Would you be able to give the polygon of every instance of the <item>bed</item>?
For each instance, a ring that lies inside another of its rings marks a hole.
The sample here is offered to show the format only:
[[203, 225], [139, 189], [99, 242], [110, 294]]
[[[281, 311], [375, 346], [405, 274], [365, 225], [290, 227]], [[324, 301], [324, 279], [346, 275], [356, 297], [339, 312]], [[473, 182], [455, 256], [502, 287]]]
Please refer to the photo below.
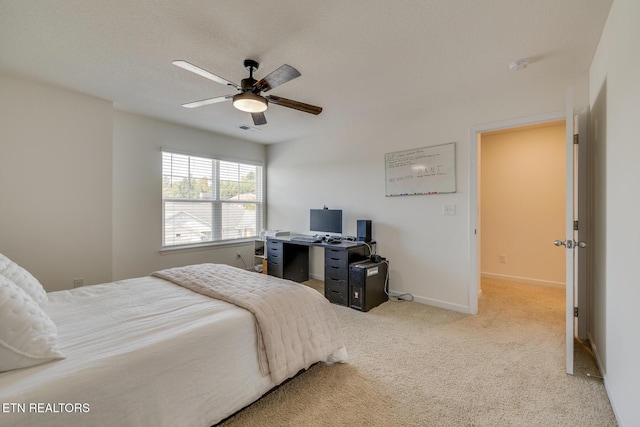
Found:
[[[4, 426], [102, 426], [107, 425], [130, 426], [211, 426], [255, 401], [275, 386], [317, 362], [345, 362], [347, 357], [339, 330], [328, 338], [312, 324], [338, 324], [333, 309], [321, 294], [303, 285], [222, 265], [206, 264], [194, 267], [199, 276], [206, 270], [205, 278], [230, 273], [229, 283], [235, 283], [241, 288], [249, 282], [256, 284], [261, 301], [271, 299], [278, 302], [273, 313], [266, 312], [269, 322], [278, 321], [288, 330], [299, 330], [299, 336], [289, 343], [278, 325], [257, 323], [265, 314], [196, 292], [188, 287], [193, 283], [178, 285], [161, 273], [175, 273], [176, 269], [166, 270], [157, 275], [45, 294], [47, 301], [40, 304], [56, 329], [57, 335], [49, 361], [0, 373], [0, 424]], [[312, 318], [310, 323], [303, 319], [310, 310], [299, 302], [301, 296], [315, 303], [320, 311], [331, 313], [327, 319]], [[10, 275], [3, 275], [0, 263], [0, 289], [17, 291], [9, 285]], [[292, 362], [285, 353], [308, 353], [310, 348], [313, 354]], [[293, 297], [291, 312], [286, 315], [283, 303], [289, 292]], [[1, 306], [0, 330], [6, 327], [8, 310]], [[261, 296], [273, 287], [277, 289], [278, 296]], [[275, 351], [271, 347], [280, 347], [283, 342], [287, 348]], [[240, 304], [252, 297], [242, 294]], [[286, 365], [284, 371], [276, 368], [278, 363]], [[3, 340], [6, 331], [0, 333], [0, 347]], [[36, 304], [39, 294], [29, 300]]]

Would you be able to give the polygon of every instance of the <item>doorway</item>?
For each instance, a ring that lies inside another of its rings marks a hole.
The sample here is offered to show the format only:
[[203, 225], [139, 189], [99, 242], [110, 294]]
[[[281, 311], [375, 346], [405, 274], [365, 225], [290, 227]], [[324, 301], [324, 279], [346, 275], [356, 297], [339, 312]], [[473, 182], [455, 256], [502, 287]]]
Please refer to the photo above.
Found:
[[[566, 118], [562, 112], [516, 119], [482, 125], [472, 127], [470, 131], [470, 213], [471, 239], [469, 256], [470, 262], [469, 311], [472, 315], [478, 313], [478, 298], [481, 291], [480, 281], [481, 263], [480, 248], [482, 244], [480, 208], [481, 150], [480, 150], [482, 133], [496, 132], [523, 127], [539, 125], [562, 121]], [[501, 255], [509, 254], [498, 254], [498, 263]]]
[[565, 218], [566, 182], [565, 163], [566, 151], [565, 136], [566, 130], [564, 119], [513, 128], [484, 132], [480, 133], [479, 158], [478, 204], [480, 216], [479, 239], [479, 262], [482, 281], [495, 280], [516, 284], [520, 283], [550, 286], [564, 290], [566, 280], [565, 255], [550, 243], [565, 233]]
[[[568, 88], [566, 94], [565, 112], [519, 119], [472, 127], [470, 137], [470, 244], [469, 312], [475, 315], [478, 311], [478, 297], [480, 290], [480, 259], [481, 225], [479, 204], [480, 196], [479, 186], [481, 154], [480, 150], [482, 133], [529, 125], [545, 123], [565, 119], [565, 144], [566, 150], [564, 171], [566, 175], [565, 226], [565, 240], [554, 240], [554, 245], [566, 247], [565, 310], [566, 372], [572, 375], [574, 370], [574, 342], [576, 337], [580, 338], [585, 334], [590, 305], [594, 303], [588, 301], [587, 264], [592, 252], [588, 244], [591, 225], [590, 215], [593, 201], [589, 199], [588, 176], [587, 165], [590, 161], [586, 129], [588, 118], [588, 109], [584, 108], [576, 112], [573, 107], [573, 90]], [[582, 249], [585, 253], [580, 255]]]

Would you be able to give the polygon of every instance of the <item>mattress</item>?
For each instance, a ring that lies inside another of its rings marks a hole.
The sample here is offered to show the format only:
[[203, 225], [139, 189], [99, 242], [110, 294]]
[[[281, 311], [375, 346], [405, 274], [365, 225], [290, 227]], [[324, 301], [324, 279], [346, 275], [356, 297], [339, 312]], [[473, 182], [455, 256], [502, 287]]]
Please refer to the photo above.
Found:
[[0, 373], [0, 425], [7, 426], [116, 426], [211, 426], [256, 400], [274, 386], [269, 376], [260, 375], [256, 346], [256, 322], [251, 313], [234, 305], [207, 297], [155, 277], [145, 277], [51, 293], [46, 311], [57, 325], [60, 349], [67, 358], [28, 368]]

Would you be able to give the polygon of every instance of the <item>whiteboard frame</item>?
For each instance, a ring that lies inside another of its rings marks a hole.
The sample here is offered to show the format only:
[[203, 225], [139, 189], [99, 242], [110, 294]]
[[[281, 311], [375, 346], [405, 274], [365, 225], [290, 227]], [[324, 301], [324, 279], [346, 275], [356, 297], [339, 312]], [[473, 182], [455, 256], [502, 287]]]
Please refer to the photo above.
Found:
[[[385, 196], [389, 197], [442, 194], [454, 193], [457, 191], [456, 182], [456, 142], [447, 143], [423, 147], [409, 149], [386, 153], [385, 156]], [[446, 146], [451, 146], [451, 162], [446, 164], [447, 175], [451, 175], [452, 179], [445, 187], [444, 189], [440, 188], [430, 187], [430, 183], [426, 181], [420, 185], [419, 191], [411, 190], [407, 188], [406, 191], [391, 190], [389, 187], [389, 178], [390, 172], [389, 155], [397, 156], [406, 153], [419, 150], [423, 150], [428, 153], [433, 153], [442, 150], [443, 148], [450, 149]]]

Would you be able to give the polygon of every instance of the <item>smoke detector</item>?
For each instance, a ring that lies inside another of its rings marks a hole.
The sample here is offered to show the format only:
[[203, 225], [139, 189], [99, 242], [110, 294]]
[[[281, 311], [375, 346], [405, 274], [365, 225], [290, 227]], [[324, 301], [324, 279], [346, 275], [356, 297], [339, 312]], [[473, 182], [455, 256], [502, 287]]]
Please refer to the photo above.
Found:
[[509, 64], [509, 68], [510, 70], [515, 72], [524, 70], [529, 64], [529, 60], [527, 59], [521, 59], [514, 61]]

